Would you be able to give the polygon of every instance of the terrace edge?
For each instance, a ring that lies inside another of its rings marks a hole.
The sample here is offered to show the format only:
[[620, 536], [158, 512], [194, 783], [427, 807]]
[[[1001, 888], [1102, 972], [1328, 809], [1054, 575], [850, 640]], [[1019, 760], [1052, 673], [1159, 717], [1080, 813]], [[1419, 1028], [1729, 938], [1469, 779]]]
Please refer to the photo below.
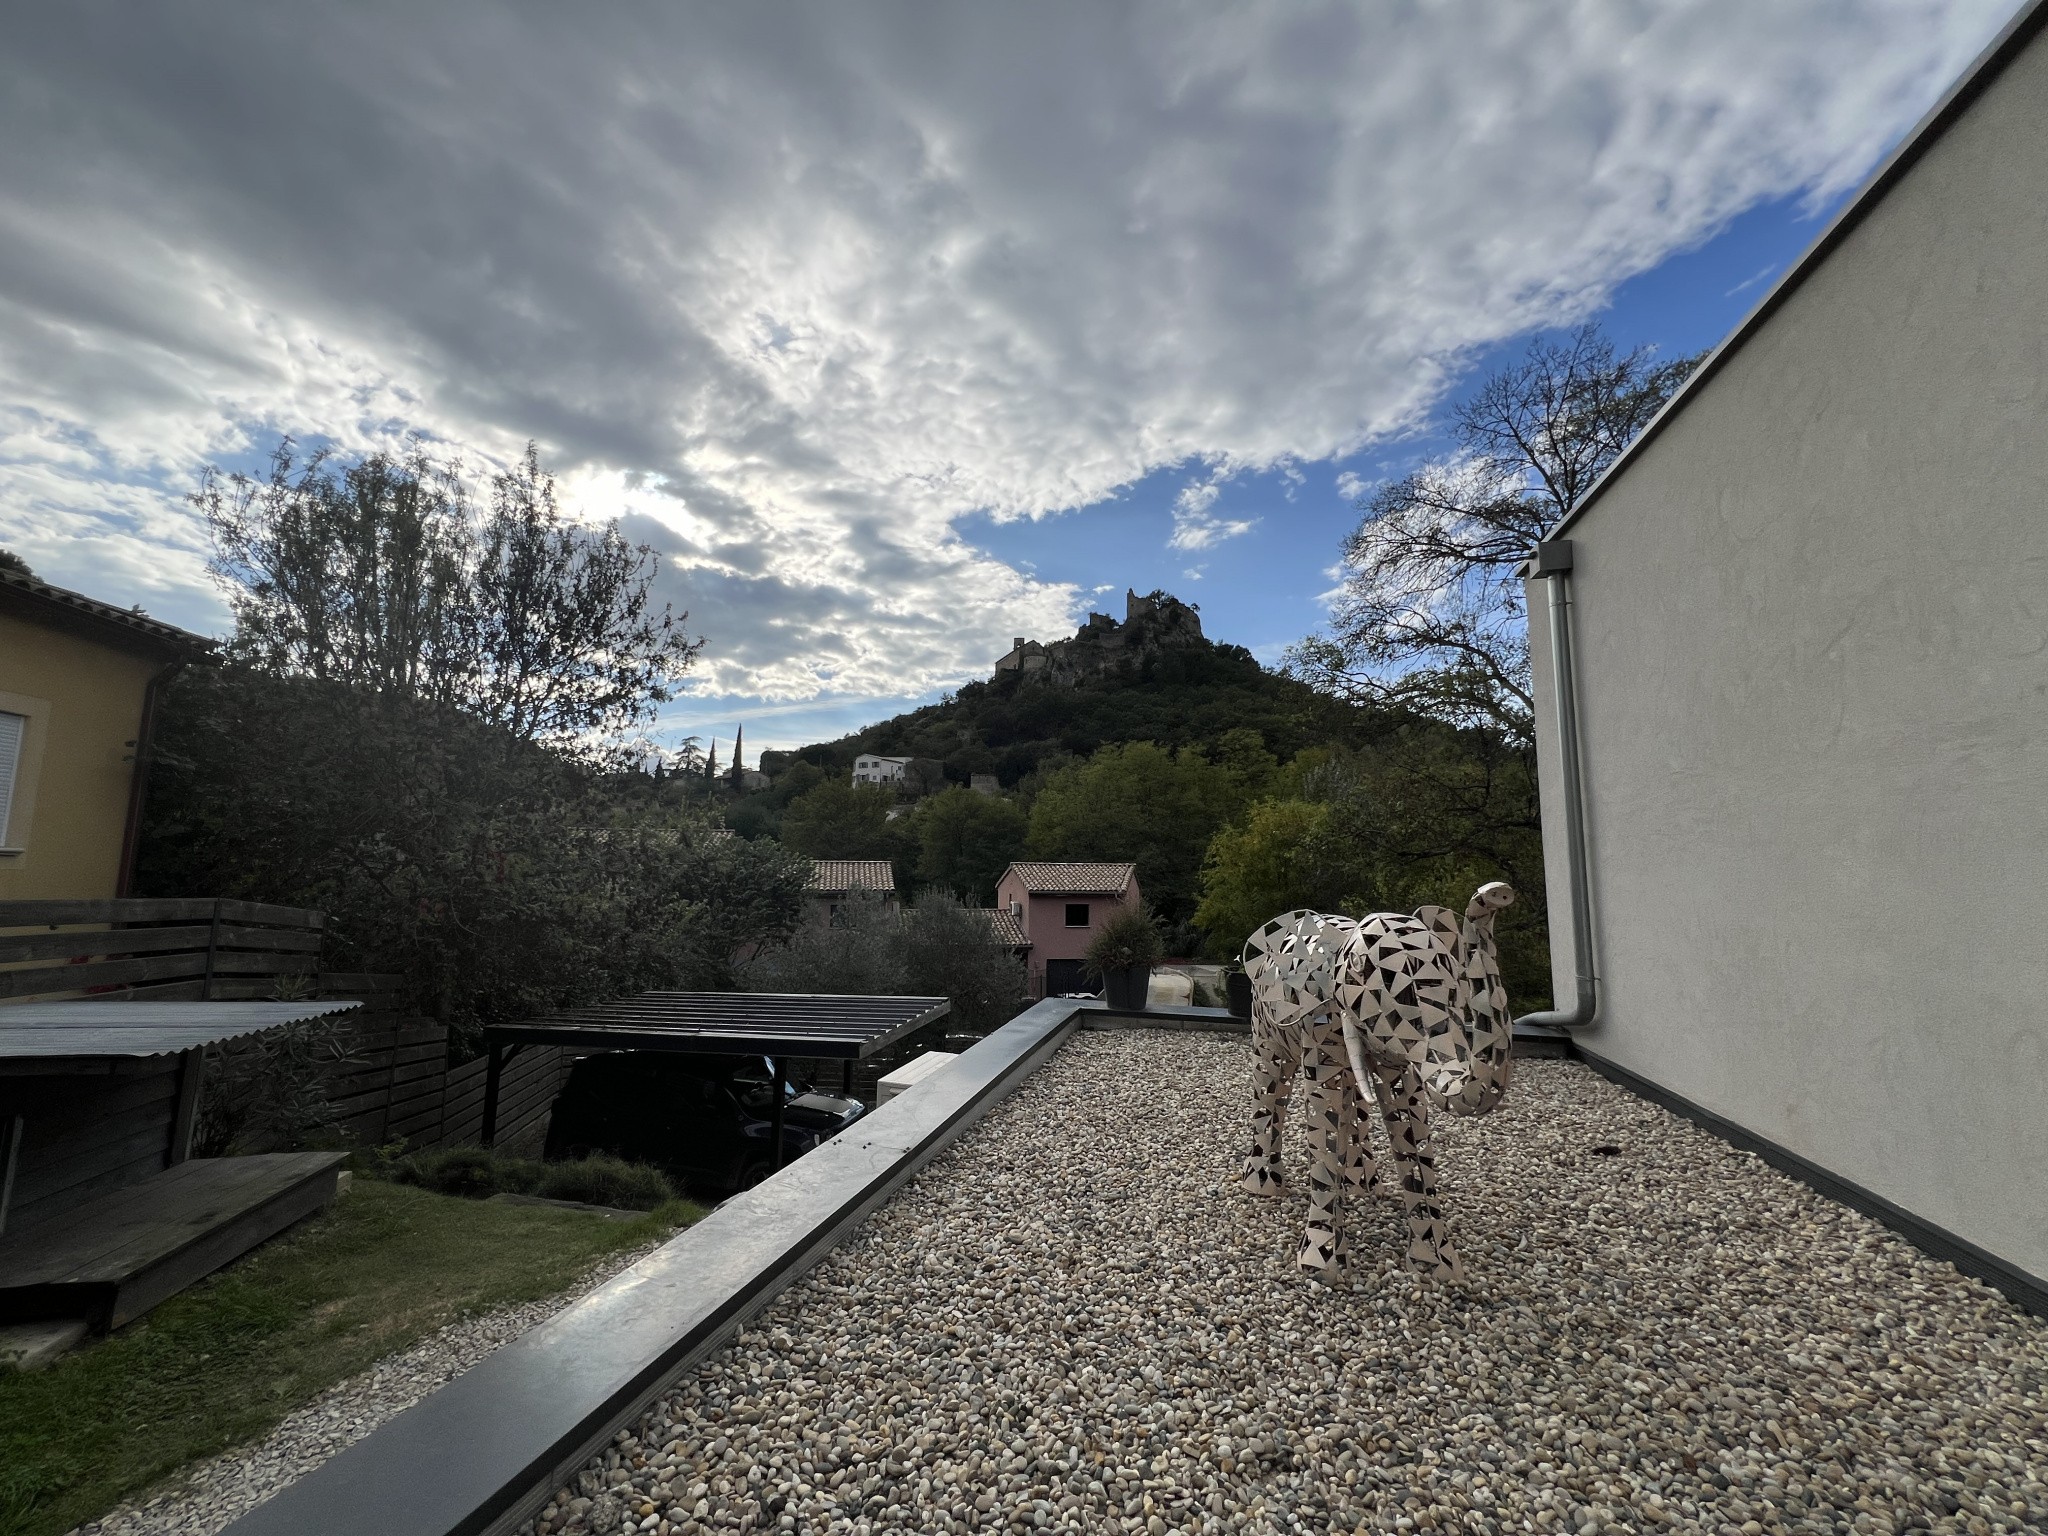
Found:
[[1871, 1217], [1931, 1257], [1942, 1260], [1996, 1290], [2027, 1312], [2048, 1320], [2048, 1284], [1957, 1235], [1916, 1216], [1879, 1195], [1770, 1140], [1586, 1049], [1582, 1043], [1571, 1039], [1568, 1054], [1633, 1095], [1656, 1104], [1808, 1185], [1822, 1196]]

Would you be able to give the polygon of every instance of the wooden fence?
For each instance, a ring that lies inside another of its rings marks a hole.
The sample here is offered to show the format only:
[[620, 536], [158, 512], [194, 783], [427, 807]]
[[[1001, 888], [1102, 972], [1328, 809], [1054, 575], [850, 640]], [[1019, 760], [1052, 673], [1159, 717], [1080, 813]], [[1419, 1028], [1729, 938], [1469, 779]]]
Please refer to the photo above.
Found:
[[[447, 1027], [405, 1009], [402, 976], [327, 972], [320, 967], [325, 916], [310, 910], [212, 898], [129, 898], [108, 900], [0, 901], [0, 1010], [10, 1003], [86, 997], [164, 1000], [295, 998], [360, 999], [362, 1007], [332, 1020], [344, 1058], [324, 1074], [323, 1085], [341, 1135], [364, 1147], [401, 1143], [411, 1150], [476, 1143], [481, 1131], [485, 1068], [481, 1058], [450, 1066]], [[505, 1147], [537, 1145], [569, 1063], [564, 1053], [552, 1047], [525, 1049], [504, 1068], [497, 1139]], [[95, 1127], [102, 1140], [116, 1136], [119, 1126]]]
[[[325, 974], [321, 978], [321, 996], [361, 998], [365, 1006], [343, 1017], [338, 1037], [348, 1056], [328, 1077], [328, 1098], [344, 1134], [359, 1144], [372, 1147], [400, 1143], [413, 1150], [478, 1143], [481, 1129], [486, 1063], [481, 1057], [449, 1066], [447, 1028], [432, 1019], [405, 1013], [401, 1006], [401, 976]], [[502, 1079], [498, 1139], [500, 1147], [523, 1149], [540, 1141], [553, 1100], [567, 1074], [570, 1058], [554, 1047], [527, 1048], [505, 1065]]]

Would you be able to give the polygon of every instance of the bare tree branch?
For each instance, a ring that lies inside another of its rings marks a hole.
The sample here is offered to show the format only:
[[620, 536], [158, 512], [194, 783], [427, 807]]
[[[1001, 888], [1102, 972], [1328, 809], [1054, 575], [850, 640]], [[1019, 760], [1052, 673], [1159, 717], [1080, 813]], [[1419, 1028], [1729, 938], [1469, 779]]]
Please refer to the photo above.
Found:
[[1696, 366], [1697, 356], [1656, 364], [1648, 347], [1623, 354], [1590, 323], [1563, 340], [1533, 342], [1521, 361], [1492, 374], [1452, 411], [1455, 450], [1359, 501], [1363, 519], [1343, 544], [1344, 582], [1327, 630], [1290, 650], [1289, 669], [1315, 684], [1349, 696], [1400, 704], [1461, 725], [1488, 725], [1524, 748], [1534, 740], [1526, 627], [1517, 568], [1546, 530], [1572, 509]]

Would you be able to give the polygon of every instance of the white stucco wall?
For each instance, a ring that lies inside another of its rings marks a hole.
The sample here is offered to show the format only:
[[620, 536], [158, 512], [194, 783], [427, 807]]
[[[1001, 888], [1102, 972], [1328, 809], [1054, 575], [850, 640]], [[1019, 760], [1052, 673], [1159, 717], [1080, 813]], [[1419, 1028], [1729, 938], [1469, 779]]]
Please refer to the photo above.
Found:
[[[1585, 1045], [2031, 1272], [2048, 1277], [2048, 455], [2048, 33], [1997, 80], [1574, 525], [1574, 593], [1601, 1014]], [[1546, 701], [1544, 813], [1560, 1000], [1571, 996], [1565, 860]], [[1543, 656], [1542, 585], [1531, 584], [1534, 651]]]

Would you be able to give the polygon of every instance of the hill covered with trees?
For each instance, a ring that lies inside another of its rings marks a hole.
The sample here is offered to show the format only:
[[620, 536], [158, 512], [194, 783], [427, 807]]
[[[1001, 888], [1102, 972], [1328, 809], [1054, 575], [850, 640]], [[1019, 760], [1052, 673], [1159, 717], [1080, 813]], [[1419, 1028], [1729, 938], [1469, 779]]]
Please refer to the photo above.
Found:
[[835, 772], [848, 771], [859, 753], [926, 758], [944, 764], [947, 780], [966, 785], [974, 774], [993, 774], [1005, 790], [1068, 758], [1086, 758], [1105, 745], [1144, 741], [1169, 749], [1213, 744], [1231, 731], [1254, 730], [1269, 752], [1284, 761], [1310, 746], [1337, 744], [1362, 746], [1385, 735], [1393, 720], [1388, 712], [1331, 697], [1292, 677], [1265, 668], [1242, 646], [1215, 643], [1202, 634], [1193, 608], [1166, 594], [1154, 592], [1120, 625], [1091, 621], [1071, 639], [1045, 647], [1047, 665], [998, 671], [989, 681], [970, 683], [939, 703], [876, 723], [837, 741], [802, 748], [792, 757]]

